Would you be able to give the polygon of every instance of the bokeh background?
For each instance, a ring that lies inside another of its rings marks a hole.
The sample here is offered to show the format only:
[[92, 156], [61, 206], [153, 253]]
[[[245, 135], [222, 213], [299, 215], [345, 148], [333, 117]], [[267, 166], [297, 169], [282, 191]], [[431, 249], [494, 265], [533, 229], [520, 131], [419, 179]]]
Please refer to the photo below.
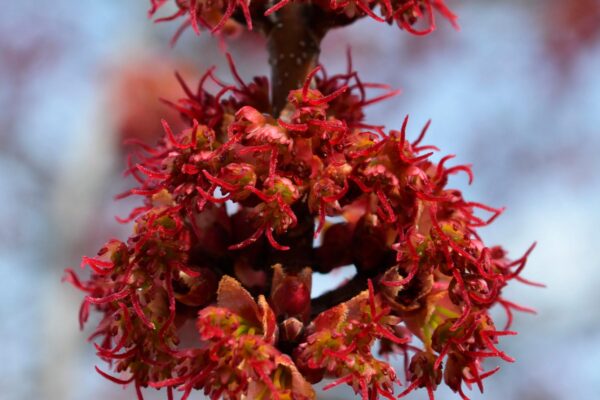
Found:
[[[449, 5], [460, 15], [460, 33], [439, 20], [440, 30], [425, 38], [415, 38], [392, 27], [365, 20], [349, 28], [332, 32], [323, 43], [322, 62], [330, 72], [344, 71], [346, 46], [352, 46], [355, 67], [365, 81], [385, 82], [403, 90], [403, 95], [369, 109], [368, 121], [397, 128], [408, 112], [415, 135], [429, 118], [434, 119], [427, 140], [457, 157], [456, 162], [473, 164], [476, 180], [470, 187], [462, 175], [452, 181], [468, 198], [508, 209], [502, 217], [482, 232], [487, 242], [502, 244], [516, 257], [535, 240], [539, 242], [523, 276], [548, 284], [545, 290], [517, 284], [509, 288], [509, 298], [538, 310], [538, 316], [518, 314], [514, 327], [521, 335], [504, 338], [501, 348], [518, 359], [488, 380], [484, 396], [473, 391], [473, 399], [559, 400], [600, 398], [600, 249], [597, 231], [600, 221], [600, 4], [597, 0], [499, 0], [495, 1], [449, 0]], [[151, 141], [160, 133], [158, 119], [162, 115], [175, 122], [176, 116], [158, 102], [158, 97], [175, 99], [181, 94], [172, 72], [176, 68], [191, 83], [208, 67], [215, 64], [222, 79], [230, 80], [222, 48], [232, 53], [244, 78], [267, 72], [266, 56], [260, 37], [250, 34], [224, 41], [186, 31], [173, 50], [167, 44], [179, 24], [154, 24], [146, 18], [148, 2], [115, 0], [55, 0], [43, 6], [38, 0], [4, 1], [0, 15], [0, 400], [38, 399], [57, 400], [134, 399], [133, 388], [123, 389], [99, 377], [92, 367], [98, 362], [86, 338], [91, 330], [79, 331], [76, 317], [82, 294], [60, 281], [65, 267], [79, 265], [81, 254], [93, 255], [108, 237], [125, 237], [130, 229], [114, 222], [113, 215], [125, 215], [135, 200], [116, 203], [111, 198], [132, 184], [122, 176], [126, 151], [121, 144], [123, 137], [137, 137]], [[322, 399], [352, 399], [350, 390], [321, 394]], [[323, 280], [315, 286], [315, 293], [336, 284]], [[426, 399], [425, 392], [418, 392], [409, 399]], [[438, 399], [456, 398], [441, 390]], [[166, 398], [150, 391], [147, 398]]]

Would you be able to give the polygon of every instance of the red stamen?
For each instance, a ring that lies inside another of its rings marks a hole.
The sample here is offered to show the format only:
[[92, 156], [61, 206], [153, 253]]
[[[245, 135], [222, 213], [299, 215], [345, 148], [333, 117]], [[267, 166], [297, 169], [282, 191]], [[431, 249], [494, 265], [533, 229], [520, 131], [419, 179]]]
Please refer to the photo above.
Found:
[[162, 180], [168, 179], [170, 176], [169, 174], [156, 171], [150, 169], [140, 164], [137, 164], [136, 167], [138, 170], [146, 175], [151, 178]]
[[303, 102], [307, 102], [308, 100], [307, 96], [310, 84], [313, 78], [316, 74], [318, 71], [322, 69], [323, 68], [319, 65], [309, 72], [305, 80], [302, 90], [302, 98]]
[[323, 390], [326, 391], [331, 389], [342, 384], [352, 382], [353, 378], [352, 375], [348, 375], [335, 381], [323, 387]]
[[280, 244], [274, 239], [273, 234], [273, 229], [274, 228], [270, 227], [265, 230], [266, 237], [271, 245], [271, 246], [277, 250], [282, 251], [286, 251], [290, 249], [290, 247], [288, 246], [284, 246]]
[[96, 297], [86, 296], [84, 301], [97, 305], [108, 303], [122, 299], [128, 296], [130, 292], [129, 288], [125, 288], [120, 291], [104, 297], [99, 297], [101, 298]]
[[396, 221], [396, 215], [391, 205], [389, 200], [382, 190], [378, 189], [380, 190], [376, 190], [376, 194], [382, 205], [386, 213], [388, 218], [386, 220], [387, 222], [392, 223]]
[[278, 121], [279, 125], [280, 125], [286, 129], [293, 131], [295, 131], [304, 132], [308, 130], [308, 126], [306, 123], [298, 124], [288, 123], [279, 118]]
[[230, 191], [236, 191], [239, 187], [239, 186], [232, 184], [220, 179], [213, 176], [206, 170], [202, 170], [203, 173], [206, 178], [212, 183], [222, 187], [224, 189]]
[[420, 133], [418, 137], [412, 144], [413, 147], [416, 147], [422, 140], [425, 136], [428, 129], [431, 124], [432, 120], [430, 120], [432, 119], [428, 120], [423, 128]]
[[135, 292], [131, 294], [130, 298], [131, 296], [132, 305], [136, 313], [144, 325], [146, 325], [149, 329], [154, 330], [156, 329], [155, 324], [148, 319], [143, 310], [139, 300], [138, 296]]
[[130, 377], [130, 378], [125, 380], [114, 377], [101, 370], [96, 366], [95, 365], [95, 370], [102, 376], [107, 379], [115, 383], [123, 385], [126, 385], [132, 382], [135, 378], [135, 376]]
[[238, 250], [242, 248], [246, 247], [252, 244], [257, 241], [260, 236], [262, 235], [265, 230], [265, 226], [262, 226], [253, 234], [250, 237], [239, 243], [234, 245], [231, 245], [227, 248], [230, 250]]
[[276, 12], [283, 7], [288, 4], [291, 0], [281, 0], [276, 4], [265, 11], [264, 16], [268, 16], [273, 13]]
[[402, 90], [394, 90], [383, 95], [361, 102], [362, 106], [365, 107], [375, 103], [383, 101], [392, 97], [394, 97], [400, 94]]
[[342, 94], [346, 91], [348, 90], [348, 86], [345, 85], [338, 89], [332, 93], [326, 96], [324, 96], [318, 99], [312, 100], [307, 100], [308, 104], [315, 106], [327, 103], [331, 101]]

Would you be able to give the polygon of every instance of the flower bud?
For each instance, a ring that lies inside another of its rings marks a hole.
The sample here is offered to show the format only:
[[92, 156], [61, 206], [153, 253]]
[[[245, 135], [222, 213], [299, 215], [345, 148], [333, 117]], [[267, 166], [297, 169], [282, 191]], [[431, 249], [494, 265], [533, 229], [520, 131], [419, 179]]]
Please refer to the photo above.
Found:
[[296, 342], [301, 336], [304, 330], [304, 325], [301, 321], [294, 317], [285, 319], [280, 325], [280, 339], [284, 341], [291, 342]]
[[459, 391], [461, 387], [463, 379], [463, 371], [468, 363], [464, 355], [454, 352], [448, 354], [445, 370], [444, 368], [444, 382], [455, 392]]
[[253, 165], [245, 163], [230, 163], [223, 167], [220, 172], [220, 178], [233, 186], [245, 186], [247, 185], [254, 186], [256, 182], [256, 174], [254, 170], [255, 167]]
[[441, 381], [442, 379], [442, 374], [441, 365], [434, 369], [436, 358], [434, 354], [423, 351], [421, 352], [415, 353], [412, 358], [409, 367], [409, 371], [410, 375], [409, 378], [412, 382], [419, 380], [419, 387], [427, 387], [434, 390]]
[[174, 281], [175, 298], [180, 302], [187, 305], [197, 307], [206, 305], [215, 297], [218, 285], [217, 275], [208, 268], [201, 268], [197, 271], [199, 276], [192, 276], [183, 271], [179, 271], [179, 276]]
[[310, 298], [311, 282], [311, 276], [312, 272], [310, 268], [306, 268], [297, 275], [286, 274], [280, 264], [276, 264], [273, 268], [274, 272], [271, 293], [271, 303], [277, 315], [298, 316], [306, 317], [310, 310], [311, 296]]
[[413, 311], [420, 308], [423, 304], [423, 299], [432, 291], [434, 279], [430, 268], [420, 268], [408, 282], [401, 286], [394, 285], [394, 283], [400, 282], [407, 278], [409, 274], [408, 270], [415, 267], [407, 266], [395, 266], [387, 270], [382, 278], [381, 293], [392, 308], [398, 311], [405, 312]]
[[339, 223], [326, 228], [323, 236], [323, 240], [321, 246], [316, 251], [317, 262], [320, 268], [318, 272], [326, 273], [337, 267], [352, 264], [352, 252], [348, 244], [352, 242], [353, 228], [351, 224], [345, 223]]
[[267, 189], [266, 191], [267, 195], [272, 195], [279, 194], [284, 202], [287, 204], [291, 204], [295, 202], [300, 196], [297, 186], [293, 183], [290, 179], [278, 176], [274, 176], [273, 178], [265, 181], [264, 185]]
[[296, 315], [303, 314], [306, 309], [310, 307], [310, 292], [308, 287], [298, 278], [294, 276], [287, 276], [278, 287], [273, 289], [271, 298], [272, 298], [273, 307], [278, 315]]
[[359, 220], [355, 229], [352, 241], [352, 254], [354, 263], [359, 271], [364, 272], [380, 268], [384, 262], [390, 249], [387, 243], [387, 237], [386, 230], [376, 216], [372, 215], [365, 215]]

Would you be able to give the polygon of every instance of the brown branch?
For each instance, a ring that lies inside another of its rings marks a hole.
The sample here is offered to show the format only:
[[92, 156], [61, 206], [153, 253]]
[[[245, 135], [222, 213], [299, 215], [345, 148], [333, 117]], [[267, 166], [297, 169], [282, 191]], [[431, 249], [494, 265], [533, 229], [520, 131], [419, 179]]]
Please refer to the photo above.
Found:
[[[289, 92], [302, 87], [308, 74], [318, 65], [321, 41], [329, 29], [349, 24], [356, 19], [333, 13], [326, 12], [320, 7], [304, 2], [291, 2], [265, 19], [262, 11], [258, 12], [259, 17], [253, 19], [267, 37], [269, 61], [271, 68], [271, 94], [272, 114], [277, 118], [286, 105]], [[277, 237], [278, 242], [291, 248], [285, 252], [271, 249], [267, 255], [267, 265], [282, 264], [287, 272], [295, 273], [307, 266], [317, 268], [313, 238], [315, 219], [308, 209], [305, 198], [293, 207], [299, 223], [283, 235]], [[315, 309], [319, 312], [341, 301], [347, 300], [366, 287], [366, 279], [354, 278], [342, 288], [317, 298]]]
[[357, 274], [350, 280], [343, 285], [333, 290], [327, 292], [316, 298], [311, 301], [311, 319], [322, 312], [336, 305], [349, 300], [367, 288], [367, 279], [362, 274]]
[[313, 18], [314, 7], [309, 4], [304, 4], [292, 2], [273, 14], [273, 24], [267, 35], [272, 87], [271, 88], [273, 111], [274, 116], [278, 116], [287, 103], [287, 97], [290, 91], [301, 87], [308, 73], [317, 66], [320, 49], [320, 43], [325, 33], [323, 29], [316, 29]]

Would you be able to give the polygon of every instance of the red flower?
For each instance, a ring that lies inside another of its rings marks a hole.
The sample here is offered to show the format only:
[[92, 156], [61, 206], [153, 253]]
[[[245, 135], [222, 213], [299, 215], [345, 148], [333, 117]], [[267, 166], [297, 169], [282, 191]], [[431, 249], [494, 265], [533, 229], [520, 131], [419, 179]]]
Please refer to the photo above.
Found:
[[[452, 13], [443, 0], [325, 0], [320, 0], [314, 3], [324, 12], [327, 24], [337, 24], [344, 25], [353, 20], [367, 16], [379, 22], [396, 22], [399, 27], [415, 35], [426, 35], [436, 29], [435, 12], [439, 13], [458, 29], [457, 16]], [[184, 29], [190, 26], [199, 35], [201, 28], [207, 29], [214, 33], [221, 32], [231, 33], [235, 32], [238, 21], [243, 20], [249, 30], [253, 29], [254, 22], [261, 26], [270, 24], [268, 17], [290, 4], [291, 0], [281, 0], [273, 5], [269, 2], [262, 0], [247, 1], [243, 0], [174, 0], [178, 10], [172, 15], [155, 19], [156, 22], [170, 21], [182, 17], [186, 19], [177, 32], [173, 40], [175, 41]], [[171, 1], [167, 0], [150, 0], [151, 6], [149, 16], [154, 17], [158, 10]], [[424, 27], [414, 28], [419, 22]]]
[[[277, 118], [269, 114], [270, 106], [264, 102], [264, 80], [230, 86], [214, 80], [222, 89], [215, 96], [204, 89], [203, 83], [214, 76], [207, 72], [196, 94], [186, 88], [187, 98], [173, 104], [189, 120], [189, 127], [175, 134], [164, 120], [165, 137], [156, 148], [145, 146], [145, 154], [128, 170], [140, 184], [121, 196], [140, 195], [145, 201], [127, 219], [136, 221], [134, 232], [127, 242], [112, 240], [93, 258], [83, 258], [94, 273], [88, 282], [81, 282], [71, 270], [66, 278], [87, 293], [80, 316], [83, 325], [92, 306], [104, 316], [92, 337], [101, 340], [96, 346], [99, 356], [127, 378], [110, 378], [119, 383], [134, 382], [137, 388], [148, 386], [182, 390], [186, 399], [193, 389], [202, 389], [212, 398], [242, 398], [315, 399], [311, 384], [325, 378], [336, 379], [324, 389], [349, 384], [363, 399], [392, 398], [400, 379], [389, 363], [374, 356], [373, 347], [378, 341], [384, 354], [399, 353], [405, 356], [406, 393], [423, 386], [431, 397], [442, 380], [463, 397], [463, 385], [477, 384], [497, 370], [482, 373], [481, 360], [489, 358], [513, 359], [497, 348], [499, 337], [515, 333], [496, 329], [488, 310], [499, 303], [512, 320], [512, 310], [528, 311], [501, 297], [507, 282], [518, 279], [531, 249], [521, 258], [511, 262], [500, 247], [485, 247], [476, 229], [491, 223], [503, 210], [464, 200], [460, 191], [447, 188], [448, 176], [463, 172], [473, 179], [469, 165], [447, 166], [449, 155], [436, 164], [429, 159], [435, 147], [420, 145], [429, 123], [414, 142], [407, 141], [408, 116], [399, 132], [363, 123], [363, 107], [394, 94], [390, 92], [367, 101], [363, 85], [354, 72], [328, 78], [323, 71], [310, 88], [310, 83], [321, 69], [312, 70], [303, 87], [289, 93], [289, 102]], [[336, 290], [311, 299], [312, 270], [324, 273], [346, 264], [356, 265], [356, 276]], [[198, 344], [190, 349], [181, 346], [190, 319], [196, 319]], [[224, 207], [226, 202], [236, 203], [238, 209]], [[488, 218], [479, 217], [479, 210], [490, 213]], [[314, 236], [323, 239], [318, 246], [313, 243]]]

